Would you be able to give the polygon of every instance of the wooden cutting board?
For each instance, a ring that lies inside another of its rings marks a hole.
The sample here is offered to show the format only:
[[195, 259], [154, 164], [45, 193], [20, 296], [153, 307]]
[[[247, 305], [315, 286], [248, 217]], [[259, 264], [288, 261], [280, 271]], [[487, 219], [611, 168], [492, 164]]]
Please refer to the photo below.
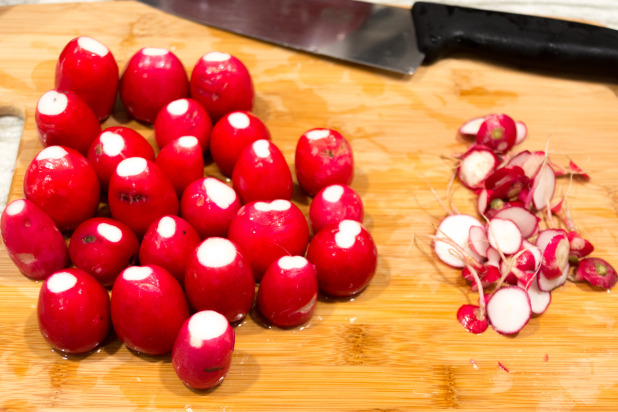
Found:
[[[554, 292], [548, 312], [534, 319], [515, 337], [504, 337], [490, 330], [479, 336], [466, 332], [454, 317], [459, 306], [478, 298], [468, 291], [458, 272], [436, 261], [427, 238], [445, 212], [436, 196], [448, 204], [447, 191], [453, 168], [449, 155], [464, 151], [467, 143], [457, 137], [457, 128], [468, 118], [501, 111], [527, 123], [530, 135], [520, 148], [543, 151], [548, 143], [553, 159], [564, 164], [571, 157], [593, 177], [589, 183], [574, 181], [568, 190], [569, 206], [579, 230], [597, 246], [595, 254], [618, 265], [618, 103], [616, 83], [527, 72], [460, 57], [421, 67], [412, 78], [399, 78], [293, 52], [200, 26], [133, 2], [4, 7], [0, 9], [0, 111], [25, 116], [25, 127], [9, 200], [23, 197], [21, 189], [25, 168], [41, 147], [35, 131], [34, 110], [37, 99], [53, 86], [55, 61], [66, 42], [79, 35], [93, 36], [111, 48], [121, 68], [141, 46], [165, 47], [174, 51], [190, 71], [202, 54], [214, 50], [229, 52], [244, 61], [252, 73], [257, 93], [255, 113], [265, 121], [292, 167], [296, 140], [308, 128], [327, 126], [338, 129], [351, 141], [357, 163], [353, 187], [361, 194], [366, 208], [365, 223], [379, 246], [379, 268], [370, 286], [358, 296], [347, 301], [321, 299], [311, 323], [288, 331], [263, 326], [255, 312], [236, 328], [237, 344], [230, 373], [220, 387], [204, 392], [190, 391], [176, 378], [168, 356], [152, 357], [133, 353], [112, 337], [97, 352], [81, 356], [64, 356], [51, 350], [38, 331], [35, 309], [40, 284], [22, 277], [1, 248], [0, 255], [0, 410], [105, 410], [111, 407], [130, 409], [257, 411], [290, 410], [401, 411], [415, 409], [464, 409], [611, 410], [618, 404], [618, 289], [603, 292], [584, 285], [570, 283]], [[474, 212], [473, 195], [459, 187], [452, 196], [452, 205], [462, 212]], [[105, 125], [128, 124], [152, 139], [152, 130], [130, 120], [120, 110]], [[294, 200], [306, 212], [309, 199], [300, 195]], [[567, 193], [568, 180], [559, 181], [558, 193]], [[206, 173], [217, 176], [216, 168], [210, 164]]]

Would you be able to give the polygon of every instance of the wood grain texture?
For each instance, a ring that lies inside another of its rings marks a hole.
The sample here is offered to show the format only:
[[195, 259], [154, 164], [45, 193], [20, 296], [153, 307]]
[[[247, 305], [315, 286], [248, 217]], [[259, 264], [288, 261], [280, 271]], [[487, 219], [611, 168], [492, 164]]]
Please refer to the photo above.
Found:
[[[9, 200], [23, 197], [21, 187], [26, 166], [41, 148], [35, 132], [34, 110], [37, 99], [52, 87], [55, 61], [65, 43], [77, 35], [91, 35], [109, 46], [121, 67], [141, 46], [170, 47], [190, 70], [201, 55], [210, 50], [230, 51], [246, 63], [254, 77], [257, 95], [256, 114], [264, 119], [291, 166], [297, 137], [309, 128], [321, 126], [337, 128], [350, 140], [356, 157], [356, 175], [352, 186], [361, 194], [366, 208], [365, 224], [376, 240], [380, 256], [379, 268], [369, 288], [350, 301], [320, 299], [314, 319], [304, 327], [288, 330], [265, 327], [256, 312], [236, 328], [237, 344], [230, 373], [220, 387], [204, 392], [189, 391], [174, 375], [169, 356], [151, 357], [133, 353], [112, 337], [96, 352], [81, 356], [64, 356], [51, 350], [38, 331], [35, 309], [40, 284], [23, 278], [2, 249], [0, 253], [0, 410], [103, 410], [113, 407], [126, 410], [226, 410], [266, 411], [281, 410], [401, 411], [414, 409], [613, 410], [618, 403], [618, 340], [616, 336], [617, 291], [597, 291], [585, 285], [569, 284], [555, 292], [548, 313], [533, 319], [517, 337], [503, 337], [490, 330], [479, 336], [465, 332], [454, 316], [459, 305], [477, 299], [469, 293], [458, 272], [437, 262], [426, 237], [445, 213], [429, 187], [445, 200], [453, 163], [444, 156], [464, 151], [467, 143], [457, 138], [456, 128], [468, 118], [492, 112], [506, 112], [528, 124], [530, 135], [521, 148], [543, 150], [548, 142], [554, 160], [564, 163], [570, 157], [591, 174], [591, 183], [573, 182], [568, 192], [570, 208], [579, 230], [597, 246], [596, 255], [618, 264], [618, 138], [618, 87], [601, 79], [587, 80], [527, 72], [459, 57], [423, 67], [411, 78], [398, 78], [266, 45], [184, 21], [131, 1], [7, 7], [0, 9], [0, 110], [24, 114], [25, 128]], [[452, 196], [452, 205], [461, 211], [474, 212], [473, 197], [460, 187]], [[128, 124], [152, 139], [152, 130], [127, 119], [120, 109], [105, 125]], [[298, 193], [294, 200], [306, 212], [310, 200]], [[561, 180], [558, 191], [565, 194], [569, 182]], [[217, 176], [216, 168], [210, 165], [206, 173]]]

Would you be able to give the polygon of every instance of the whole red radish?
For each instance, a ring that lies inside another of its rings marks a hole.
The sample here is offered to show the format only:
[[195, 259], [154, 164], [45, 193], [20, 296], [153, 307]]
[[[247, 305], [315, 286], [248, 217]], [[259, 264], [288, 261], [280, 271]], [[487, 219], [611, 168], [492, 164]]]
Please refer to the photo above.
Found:
[[214, 311], [200, 311], [191, 316], [183, 325], [178, 334], [172, 350], [172, 364], [179, 379], [188, 387], [199, 390], [209, 389], [221, 383], [230, 369], [235, 342], [235, 334], [234, 330], [224, 316]]
[[163, 216], [177, 214], [179, 209], [179, 201], [174, 188], [169, 178], [155, 163], [140, 157], [131, 157], [120, 162], [110, 180], [108, 199], [112, 217], [129, 226], [138, 236], [142, 237], [153, 222]]
[[509, 116], [505, 114], [492, 114], [485, 117], [476, 135], [476, 143], [490, 147], [497, 154], [503, 154], [507, 152], [514, 146], [517, 139], [517, 129], [515, 121]]
[[260, 200], [273, 200], [280, 199], [291, 200], [293, 193], [293, 183], [291, 171], [280, 149], [269, 140], [262, 139], [254, 142], [247, 146], [238, 159], [235, 165], [232, 177], [233, 186], [243, 203]]
[[250, 261], [256, 281], [260, 281], [263, 275], [270, 265], [283, 256], [290, 255], [304, 256], [307, 248], [309, 237], [309, 229], [307, 221], [300, 209], [289, 201], [280, 199], [268, 202], [262, 201], [251, 202], [243, 206], [231, 222], [228, 234], [229, 239], [239, 246], [242, 254]]
[[312, 239], [307, 252], [307, 259], [316, 267], [319, 288], [326, 294], [337, 297], [345, 297], [357, 294], [367, 287], [374, 275], [377, 267], [378, 252], [375, 244], [369, 232], [358, 222], [351, 220], [344, 220], [336, 224], [333, 224], [321, 230]]
[[77, 95], [66, 91], [51, 90], [47, 92], [38, 100], [35, 115], [35, 120], [39, 139], [44, 147], [54, 146], [58, 145], [71, 148], [85, 155], [91, 143], [101, 132], [101, 126], [91, 108]]
[[185, 219], [195, 228], [202, 239], [209, 237], [227, 237], [230, 224], [232, 220], [236, 215], [241, 206], [241, 203], [234, 189], [218, 179], [211, 177], [207, 177], [193, 182], [188, 186], [183, 193], [180, 204], [181, 216]]
[[188, 96], [188, 78], [182, 62], [171, 51], [161, 48], [146, 47], [141, 49], [131, 57], [124, 70], [119, 85], [119, 91], [120, 99], [131, 116], [140, 121], [153, 124], [158, 114], [168, 103]]
[[0, 229], [3, 243], [12, 261], [24, 275], [32, 279], [41, 280], [53, 273], [69, 265], [69, 253], [63, 235], [50, 217], [34, 203], [25, 199], [18, 199], [8, 204], [2, 213], [0, 221]]
[[185, 220], [177, 216], [168, 215], [159, 219], [152, 223], [143, 238], [141, 244], [139, 251], [139, 260], [142, 265], [156, 265], [162, 267], [172, 274], [181, 285], [184, 285], [184, 277], [189, 258], [192, 254], [200, 242], [200, 237], [194, 228]]
[[313, 196], [321, 189], [332, 184], [350, 185], [353, 179], [354, 171], [354, 165], [352, 149], [347, 140], [337, 131], [325, 128], [316, 128], [305, 132], [298, 140], [295, 152], [295, 164], [297, 180], [301, 188], [308, 194]]
[[127, 127], [121, 126], [112, 126], [102, 131], [92, 143], [87, 154], [87, 158], [96, 171], [103, 191], [107, 192], [109, 186], [109, 182], [119, 163], [123, 160], [130, 157], [142, 157], [151, 161], [155, 161], [155, 155], [153, 147], [150, 144], [141, 134]]
[[69, 268], [54, 273], [43, 282], [39, 294], [37, 306], [37, 316], [39, 329], [45, 340], [55, 349], [69, 353], [85, 353], [99, 346], [110, 331], [110, 299], [107, 291], [88, 273], [78, 268]]
[[268, 322], [274, 325], [285, 328], [298, 326], [309, 321], [313, 314], [316, 306], [318, 295], [318, 288], [317, 275], [314, 267], [303, 256], [284, 256], [271, 265], [264, 275], [259, 285], [257, 296], [257, 305], [259, 310]]
[[203, 154], [208, 150], [210, 137], [212, 126], [212, 122], [210, 116], [206, 111], [196, 100], [188, 98], [182, 98], [169, 103], [158, 113], [154, 123], [154, 136], [160, 150], [170, 142], [182, 136], [195, 136], [199, 142]]
[[227, 176], [232, 176], [234, 166], [238, 158], [246, 147], [255, 141], [263, 139], [271, 140], [271, 135], [265, 124], [256, 116], [247, 111], [235, 111], [224, 115], [214, 126], [210, 138], [210, 152], [213, 159], [223, 174]]
[[83, 155], [72, 149], [60, 146], [50, 146], [39, 152], [26, 169], [23, 185], [24, 194], [26, 198], [36, 204], [51, 217], [61, 231], [70, 231], [76, 228], [79, 224], [95, 215], [98, 209], [100, 196], [100, 185], [96, 172]]
[[204, 177], [204, 160], [201, 147], [197, 138], [193, 136], [183, 136], [168, 143], [158, 154], [155, 162], [170, 179], [179, 197], [181, 196], [187, 186], [191, 183]]
[[212, 51], [203, 55], [194, 66], [190, 79], [190, 95], [202, 105], [210, 115], [215, 124], [223, 115], [235, 111], [252, 111], [254, 99], [254, 89], [252, 80], [249, 72], [243, 63], [237, 58], [229, 54], [216, 51]]
[[110, 50], [100, 42], [90, 37], [81, 36], [71, 40], [63, 49], [57, 61], [55, 75], [55, 87], [59, 90], [70, 91], [81, 97], [92, 110], [100, 122], [104, 120], [111, 114], [116, 100], [119, 78], [119, 69], [116, 61]]
[[136, 263], [139, 250], [139, 240], [129, 227], [118, 221], [112, 219], [99, 217], [86, 220], [77, 227], [73, 233], [69, 245], [69, 253], [71, 260], [75, 266], [89, 273], [106, 288], [112, 286], [116, 278], [125, 268]]
[[314, 234], [330, 224], [339, 222], [346, 219], [357, 221], [363, 223], [364, 207], [360, 197], [353, 189], [348, 186], [335, 184], [328, 186], [319, 191], [311, 202], [309, 212], [309, 217], [312, 229]]
[[185, 289], [187, 297], [192, 308], [197, 311], [206, 310], [214, 310], [223, 315], [230, 322], [238, 322], [246, 316], [253, 305], [255, 293], [255, 283], [250, 264], [240, 252], [237, 246], [227, 238], [211, 237], [202, 242], [190, 256], [185, 274]]
[[171, 274], [160, 266], [133, 266], [126, 269], [119, 275], [114, 284], [111, 297], [111, 317], [114, 329], [119, 338], [126, 346], [135, 351], [151, 355], [158, 355], [165, 354], [171, 351], [177, 335], [184, 322], [190, 315], [189, 309], [184, 292], [180, 285]]

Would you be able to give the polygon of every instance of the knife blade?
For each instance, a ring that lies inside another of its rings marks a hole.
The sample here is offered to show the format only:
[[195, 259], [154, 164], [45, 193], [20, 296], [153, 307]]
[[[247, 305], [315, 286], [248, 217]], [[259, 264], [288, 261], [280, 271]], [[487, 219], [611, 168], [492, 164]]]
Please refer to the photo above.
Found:
[[494, 61], [519, 66], [564, 72], [615, 76], [618, 71], [618, 31], [594, 25], [557, 19], [416, 1], [411, 9], [353, 0], [139, 0], [144, 3], [169, 13], [215, 28], [293, 49], [401, 74], [412, 74], [423, 62], [429, 63], [453, 53], [464, 52]]

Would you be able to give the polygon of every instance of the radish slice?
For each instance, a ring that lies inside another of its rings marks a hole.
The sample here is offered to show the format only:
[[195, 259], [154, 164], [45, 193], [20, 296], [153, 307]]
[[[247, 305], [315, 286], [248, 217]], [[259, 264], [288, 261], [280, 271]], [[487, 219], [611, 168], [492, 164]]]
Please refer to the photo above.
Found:
[[485, 116], [481, 117], [476, 117], [469, 120], [464, 123], [459, 129], [459, 134], [465, 137], [471, 138], [475, 138], [481, 125], [485, 119]]
[[490, 148], [479, 145], [474, 145], [460, 158], [460, 164], [457, 170], [457, 174], [463, 185], [471, 189], [478, 189], [483, 188], [485, 179], [489, 176], [494, 173], [499, 164], [499, 159]]
[[528, 238], [534, 234], [538, 229], [540, 218], [528, 210], [523, 207], [517, 206], [510, 206], [512, 207], [507, 207], [500, 210], [494, 215], [494, 218], [507, 219], [513, 221], [517, 226], [521, 232], [521, 234], [524, 238]]
[[481, 257], [486, 258], [487, 256], [487, 249], [489, 248], [489, 244], [485, 229], [479, 226], [471, 226], [469, 232], [469, 243], [471, 250]]
[[549, 292], [563, 285], [566, 281], [568, 277], [570, 266], [566, 265], [561, 275], [552, 279], [547, 278], [541, 270], [538, 273], [537, 279], [539, 290]]
[[516, 145], [519, 144], [524, 141], [528, 134], [528, 130], [526, 125], [524, 122], [520, 121], [516, 121], [516, 127], [517, 133], [515, 143]]
[[494, 248], [490, 246], [487, 251], [487, 260], [488, 258], [487, 264], [490, 265], [498, 267], [500, 266], [501, 257], [499, 251]]
[[561, 276], [565, 269], [569, 267], [569, 253], [570, 249], [568, 240], [565, 235], [560, 234], [553, 237], [542, 251], [543, 256], [540, 270], [546, 278], [551, 279]]
[[567, 233], [567, 237], [569, 241], [570, 247], [570, 255], [578, 258], [582, 258], [587, 256], [591, 254], [594, 250], [594, 246], [587, 240], [583, 238], [580, 234], [573, 230]]
[[532, 180], [538, 173], [542, 164], [543, 164], [546, 158], [545, 152], [541, 151], [537, 151], [535, 152], [529, 153], [522, 165], [520, 165], [524, 171], [526, 175]]
[[556, 177], [554, 171], [549, 165], [545, 164], [537, 174], [534, 179], [532, 193], [532, 201], [536, 210], [541, 210], [550, 205], [553, 196], [555, 191], [556, 183]]
[[519, 228], [513, 221], [505, 219], [495, 218], [490, 220], [488, 230], [487, 229], [489, 243], [492, 247], [505, 254], [512, 254], [518, 251], [521, 247], [523, 240], [522, 234]]
[[[438, 228], [436, 235], [437, 238], [448, 238], [462, 248], [463, 251], [468, 254], [468, 257], [473, 256], [474, 252], [468, 247], [468, 241], [470, 228], [474, 226], [478, 226], [482, 228], [483, 226], [477, 219], [472, 216], [464, 214], [451, 215], [442, 220]], [[456, 251], [453, 246], [445, 242], [436, 239], [434, 242], [434, 249], [439, 258], [445, 263], [453, 267], [461, 268], [465, 266], [464, 259], [461, 255], [461, 251]]]
[[530, 318], [532, 313], [530, 299], [526, 291], [516, 286], [504, 287], [494, 292], [487, 305], [487, 315], [492, 326], [498, 333], [508, 335], [517, 333], [526, 325]]
[[531, 309], [533, 313], [538, 315], [544, 313], [548, 307], [551, 301], [551, 292], [547, 291], [543, 291], [539, 289], [537, 282], [532, 282], [527, 292], [530, 300], [531, 305]]

